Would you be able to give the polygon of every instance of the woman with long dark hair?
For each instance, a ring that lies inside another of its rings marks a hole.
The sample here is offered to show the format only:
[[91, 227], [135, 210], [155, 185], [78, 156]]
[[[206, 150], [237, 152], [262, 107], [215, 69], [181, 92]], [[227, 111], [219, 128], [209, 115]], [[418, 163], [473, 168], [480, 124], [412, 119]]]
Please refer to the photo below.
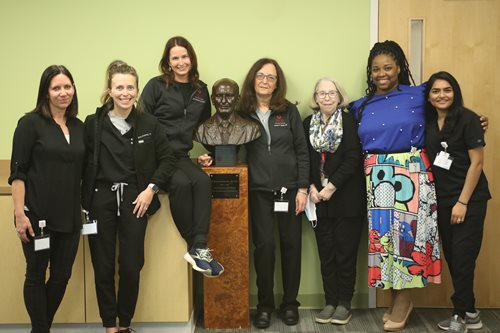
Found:
[[[80, 192], [84, 156], [83, 123], [77, 118], [78, 110], [78, 100], [73, 78], [68, 69], [61, 65], [52, 65], [45, 69], [41, 77], [36, 107], [20, 119], [14, 134], [9, 182], [12, 186], [12, 195], [14, 204], [16, 232], [21, 241], [26, 262], [26, 271], [24, 287], [24, 299], [34, 333], [49, 333], [55, 314], [63, 298], [78, 248], [81, 227]], [[49, 278], [46, 282], [46, 272], [50, 264]]]
[[[213, 257], [207, 245], [211, 210], [211, 180], [198, 165], [192, 162], [189, 153], [193, 146], [194, 130], [203, 122], [211, 117], [211, 105], [208, 90], [205, 83], [199, 79], [198, 67], [196, 54], [190, 42], [183, 37], [177, 36], [169, 39], [166, 44], [159, 64], [161, 75], [153, 78], [146, 84], [141, 99], [146, 112], [153, 114], [165, 128], [170, 143], [177, 158], [176, 170], [169, 182], [168, 190], [171, 210], [173, 219], [182, 237], [186, 240], [188, 251], [184, 256], [185, 260], [196, 270], [208, 277], [217, 277], [224, 272], [223, 266]], [[204, 166], [212, 165], [212, 159], [208, 154], [198, 157], [198, 163]]]
[[452, 317], [439, 323], [439, 327], [450, 332], [465, 332], [469, 329], [479, 329], [483, 326], [479, 316], [479, 312], [475, 307], [474, 288], [474, 273], [476, 261], [480, 251], [487, 206], [487, 201], [491, 198], [486, 177], [482, 169], [485, 142], [479, 116], [464, 106], [461, 89], [458, 82], [450, 73], [442, 71], [432, 74], [425, 88], [427, 123], [425, 144], [433, 165], [433, 172], [436, 179], [436, 187], [438, 203], [438, 223], [444, 253], [453, 282], [454, 292], [451, 298], [454, 306]]

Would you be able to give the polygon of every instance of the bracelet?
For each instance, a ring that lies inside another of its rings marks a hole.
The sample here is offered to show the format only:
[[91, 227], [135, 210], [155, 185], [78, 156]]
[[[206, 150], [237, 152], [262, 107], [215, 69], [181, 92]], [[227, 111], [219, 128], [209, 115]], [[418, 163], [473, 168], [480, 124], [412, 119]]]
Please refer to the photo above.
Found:
[[304, 194], [304, 195], [308, 195], [308, 192], [305, 190], [300, 190], [299, 188], [298, 192]]
[[460, 201], [461, 200], [457, 200], [457, 203], [459, 203], [465, 206], [469, 205], [468, 204]]

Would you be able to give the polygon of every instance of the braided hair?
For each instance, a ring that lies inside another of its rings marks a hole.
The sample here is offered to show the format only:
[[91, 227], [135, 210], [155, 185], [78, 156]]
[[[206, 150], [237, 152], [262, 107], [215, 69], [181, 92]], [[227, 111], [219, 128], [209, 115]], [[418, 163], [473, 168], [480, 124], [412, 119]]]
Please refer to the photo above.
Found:
[[409, 64], [403, 51], [399, 44], [391, 40], [385, 40], [387, 41], [375, 43], [370, 52], [367, 64], [367, 87], [365, 91], [366, 96], [358, 112], [358, 119], [359, 119], [368, 101], [372, 98], [376, 91], [376, 86], [371, 77], [371, 67], [374, 58], [379, 55], [387, 55], [393, 58], [396, 63], [400, 68], [400, 72], [398, 76], [398, 84], [410, 85], [415, 83], [409, 68]]

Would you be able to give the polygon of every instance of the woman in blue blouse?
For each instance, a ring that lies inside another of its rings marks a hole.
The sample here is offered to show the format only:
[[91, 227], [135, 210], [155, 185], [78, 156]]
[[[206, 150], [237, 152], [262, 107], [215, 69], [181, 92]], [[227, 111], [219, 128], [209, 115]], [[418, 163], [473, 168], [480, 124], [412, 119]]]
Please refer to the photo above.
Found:
[[384, 315], [384, 330], [395, 331], [404, 328], [413, 306], [410, 297], [409, 288], [424, 288], [429, 282], [440, 283], [441, 268], [435, 187], [428, 157], [424, 149], [425, 113], [424, 86], [410, 86], [411, 76], [406, 58], [400, 46], [391, 40], [375, 44], [370, 53], [367, 69], [367, 95], [351, 104], [351, 109], [359, 124], [358, 132], [365, 155], [365, 172], [367, 188], [369, 235], [368, 280], [370, 286], [392, 290], [392, 305]]

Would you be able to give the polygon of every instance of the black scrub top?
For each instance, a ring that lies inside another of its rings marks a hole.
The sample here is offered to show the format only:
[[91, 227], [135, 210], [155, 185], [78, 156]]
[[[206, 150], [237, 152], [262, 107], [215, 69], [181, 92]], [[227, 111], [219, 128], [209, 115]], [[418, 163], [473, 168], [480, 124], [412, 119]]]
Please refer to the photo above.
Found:
[[[430, 158], [432, 165], [432, 170], [436, 180], [436, 189], [439, 205], [449, 206], [453, 206], [458, 200], [465, 182], [466, 175], [471, 162], [467, 151], [485, 145], [484, 134], [478, 115], [469, 110], [464, 109], [461, 113], [453, 130], [448, 138], [444, 138], [440, 135], [437, 120], [428, 121], [426, 128], [425, 146]], [[472, 196], [469, 201], [484, 201], [491, 198], [486, 177], [482, 171], [480, 177]], [[448, 146], [447, 151], [450, 155], [453, 161], [449, 170], [434, 165], [434, 161], [438, 153], [445, 150], [440, 143], [444, 141]]]

